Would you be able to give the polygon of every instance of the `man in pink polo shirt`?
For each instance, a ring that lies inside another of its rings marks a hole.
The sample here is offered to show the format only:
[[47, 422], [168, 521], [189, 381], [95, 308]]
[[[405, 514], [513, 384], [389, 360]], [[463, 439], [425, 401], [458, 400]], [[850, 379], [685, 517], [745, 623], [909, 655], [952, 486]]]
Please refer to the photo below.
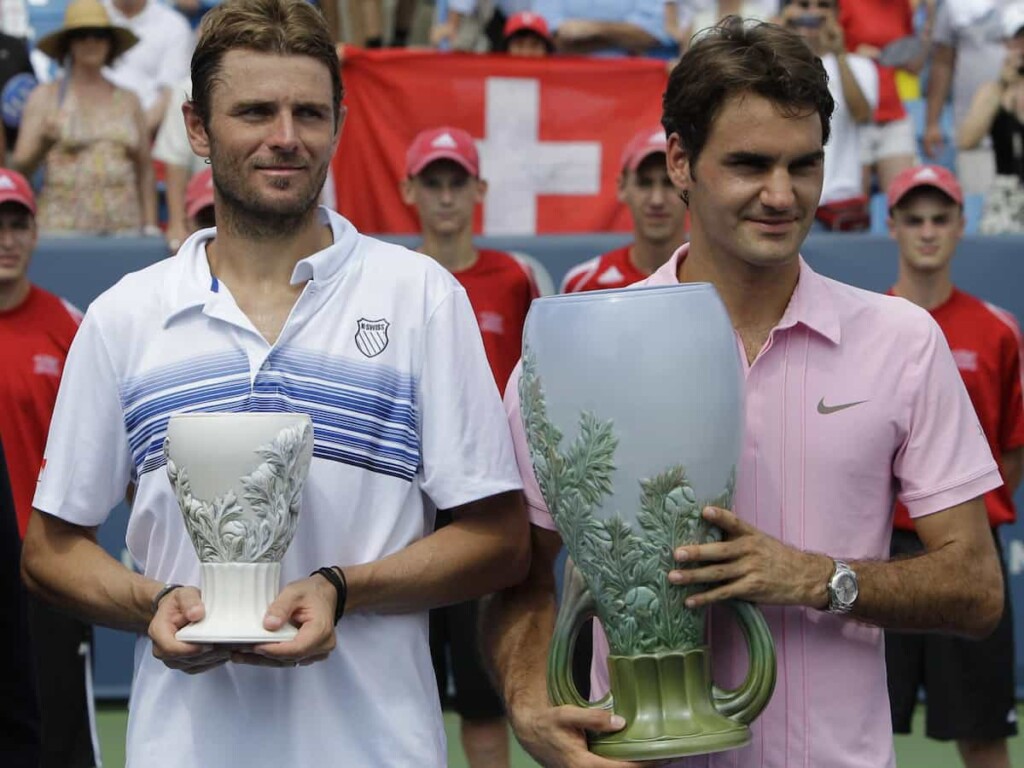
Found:
[[[664, 101], [668, 172], [691, 212], [691, 240], [642, 285], [705, 281], [715, 285], [730, 315], [745, 365], [746, 429], [732, 511], [708, 508], [704, 515], [725, 531], [724, 542], [677, 548], [676, 559], [693, 567], [668, 573], [672, 584], [707, 584], [707, 590], [689, 599], [694, 608], [736, 597], [760, 604], [772, 631], [779, 657], [774, 697], [753, 728], [752, 744], [742, 749], [680, 761], [677, 765], [740, 768], [883, 768], [895, 766], [881, 626], [984, 636], [994, 628], [1003, 610], [1002, 579], [981, 496], [1002, 482], [941, 330], [925, 311], [906, 301], [862, 291], [815, 274], [799, 256], [823, 187], [823, 150], [834, 105], [821, 64], [797, 36], [778, 27], [731, 20], [707, 33], [689, 49], [671, 75]], [[526, 582], [504, 593], [490, 606], [485, 639], [517, 737], [542, 766], [605, 768], [627, 765], [587, 753], [584, 730], [613, 731], [624, 726], [622, 718], [604, 710], [550, 706], [544, 672], [554, 614], [552, 565], [561, 543], [534, 478], [522, 428], [515, 374], [505, 395], [533, 524], [533, 562]], [[738, 631], [729, 621], [711, 621], [716, 682], [724, 688], [741, 683], [747, 655]], [[894, 496], [907, 506], [926, 550], [918, 557], [888, 562]], [[607, 690], [607, 643], [600, 632], [595, 636], [594, 696]]]

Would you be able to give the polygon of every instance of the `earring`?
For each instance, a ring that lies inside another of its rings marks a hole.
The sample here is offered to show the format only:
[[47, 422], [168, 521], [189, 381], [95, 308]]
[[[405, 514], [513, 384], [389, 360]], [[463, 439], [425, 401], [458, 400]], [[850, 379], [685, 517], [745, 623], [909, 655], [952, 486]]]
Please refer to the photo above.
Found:
[[204, 158], [203, 162], [207, 165], [211, 165], [211, 159], [209, 158]]
[[686, 206], [689, 207], [690, 202], [689, 199], [689, 194], [688, 190], [681, 190], [680, 196]]

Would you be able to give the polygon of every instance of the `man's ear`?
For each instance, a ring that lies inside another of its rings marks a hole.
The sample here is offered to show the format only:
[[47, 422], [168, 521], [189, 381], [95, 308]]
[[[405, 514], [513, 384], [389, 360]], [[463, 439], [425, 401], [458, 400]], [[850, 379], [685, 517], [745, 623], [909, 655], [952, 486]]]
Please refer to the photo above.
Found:
[[400, 183], [400, 190], [403, 201], [406, 205], [414, 206], [415, 204], [413, 184], [413, 180], [408, 177], [404, 177]]
[[680, 194], [688, 194], [693, 181], [690, 158], [677, 133], [672, 133], [668, 138], [668, 144], [666, 154], [666, 163], [668, 175], [673, 185]]
[[475, 202], [478, 204], [482, 204], [486, 196], [488, 188], [488, 183], [479, 177], [476, 181], [476, 189]]
[[619, 202], [624, 204], [626, 201], [625, 199], [626, 187], [628, 183], [630, 171], [623, 169], [620, 174], [617, 180], [617, 198]]
[[210, 143], [207, 129], [197, 111], [194, 104], [191, 100], [186, 100], [181, 107], [185, 123], [188, 139], [193, 152], [200, 157], [209, 159], [210, 155]]

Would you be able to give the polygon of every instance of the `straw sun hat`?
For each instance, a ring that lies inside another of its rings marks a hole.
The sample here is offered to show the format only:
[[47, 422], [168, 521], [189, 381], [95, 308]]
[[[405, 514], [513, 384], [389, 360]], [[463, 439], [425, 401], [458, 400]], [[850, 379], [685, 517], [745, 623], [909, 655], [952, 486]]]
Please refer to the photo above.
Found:
[[43, 37], [36, 43], [36, 47], [48, 56], [59, 61], [68, 53], [68, 34], [78, 30], [109, 30], [112, 37], [110, 61], [119, 56], [138, 42], [137, 36], [129, 29], [112, 24], [105, 8], [98, 0], [75, 0], [66, 7], [63, 26], [59, 29]]

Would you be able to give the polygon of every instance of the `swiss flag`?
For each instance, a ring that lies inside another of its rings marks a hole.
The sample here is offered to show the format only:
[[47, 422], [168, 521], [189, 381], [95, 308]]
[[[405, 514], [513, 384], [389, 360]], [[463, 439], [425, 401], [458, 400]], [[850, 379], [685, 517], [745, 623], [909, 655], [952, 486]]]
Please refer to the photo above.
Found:
[[399, 50], [369, 51], [347, 48], [343, 72], [348, 113], [333, 166], [339, 211], [365, 233], [418, 233], [416, 213], [402, 202], [399, 191], [407, 148], [418, 131], [442, 125], [459, 127], [473, 135], [481, 158], [481, 176], [489, 183], [488, 197], [476, 216], [476, 232], [488, 234], [576, 233], [632, 230], [629, 215], [616, 196], [622, 149], [638, 130], [659, 124], [667, 73], [665, 62], [639, 59], [558, 57], [542, 59], [520, 57]]

